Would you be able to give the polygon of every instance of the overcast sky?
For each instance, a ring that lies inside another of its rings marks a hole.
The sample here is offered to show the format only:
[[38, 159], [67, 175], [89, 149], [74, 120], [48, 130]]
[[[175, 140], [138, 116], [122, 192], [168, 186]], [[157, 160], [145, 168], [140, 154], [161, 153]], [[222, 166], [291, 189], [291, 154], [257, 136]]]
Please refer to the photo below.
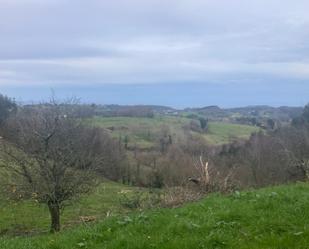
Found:
[[[97, 101], [105, 103], [136, 104], [168, 104], [174, 106], [204, 105], [213, 104], [228, 106], [261, 104], [284, 105], [304, 105], [309, 99], [309, 0], [303, 0], [112, 0], [0, 0], [0, 91], [24, 100], [37, 99], [49, 94], [49, 88], [57, 89], [60, 93], [80, 95], [87, 102]], [[127, 93], [134, 88], [134, 94]]]

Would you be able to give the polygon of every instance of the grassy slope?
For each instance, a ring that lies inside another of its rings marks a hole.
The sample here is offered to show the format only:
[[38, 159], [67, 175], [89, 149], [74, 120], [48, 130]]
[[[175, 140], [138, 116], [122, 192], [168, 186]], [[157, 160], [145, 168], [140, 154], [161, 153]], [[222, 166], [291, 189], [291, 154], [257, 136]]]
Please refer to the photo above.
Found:
[[[180, 137], [184, 134], [183, 127], [184, 126], [190, 123], [191, 119], [182, 117], [164, 116], [157, 116], [153, 118], [116, 117], [105, 118], [97, 117], [87, 121], [95, 126], [104, 127], [113, 127], [116, 129], [111, 133], [116, 137], [128, 135], [129, 137], [129, 144], [135, 144], [141, 148], [148, 148], [153, 146], [155, 138], [156, 138], [163, 126], [169, 127], [170, 132], [173, 136]], [[230, 142], [234, 138], [247, 139], [251, 133], [258, 131], [257, 127], [219, 122], [209, 122], [209, 131], [207, 134], [203, 135], [208, 142], [212, 144], [221, 144]]]
[[153, 118], [124, 117], [109, 117], [105, 118], [99, 117], [94, 118], [88, 121], [91, 124], [95, 126], [107, 128], [108, 127], [115, 127], [115, 131], [111, 132], [113, 136], [118, 138], [121, 134], [122, 137], [128, 135], [129, 139], [129, 144], [132, 145], [136, 144], [139, 148], [148, 148], [152, 147], [155, 139], [163, 126], [168, 127], [171, 133], [172, 134], [177, 136], [182, 130], [182, 126], [189, 123], [190, 121], [189, 119], [180, 117], [164, 116], [157, 116]]
[[234, 124], [219, 122], [210, 122], [209, 127], [209, 131], [207, 135], [205, 135], [206, 140], [213, 144], [222, 144], [230, 141], [235, 138], [242, 139], [248, 139], [251, 133], [258, 132], [259, 128], [253, 126]]
[[267, 188], [256, 191], [237, 193], [229, 196], [213, 195], [199, 202], [190, 204], [176, 209], [162, 209], [141, 214], [136, 213], [124, 218], [111, 218], [97, 225], [90, 227], [81, 227], [74, 230], [68, 230], [60, 234], [29, 238], [0, 239], [0, 248], [7, 249], [35, 249], [42, 248], [51, 249], [86, 248], [97, 249], [112, 248], [143, 249], [152, 248], [169, 249], [222, 248], [235, 248], [239, 249], [246, 248], [250, 249], [261, 248], [299, 248], [307, 249], [309, 244], [309, 184], [300, 183], [295, 185]]
[[[107, 213], [112, 214], [119, 214], [127, 211], [120, 205], [121, 191], [129, 191], [134, 188], [111, 182], [107, 182], [102, 184], [92, 193], [86, 196], [84, 196], [78, 201], [71, 205], [65, 207], [62, 217], [62, 222], [64, 227], [69, 227], [81, 222], [79, 216], [95, 216], [98, 220], [106, 217]], [[26, 233], [38, 233], [48, 231], [50, 222], [49, 213], [46, 206], [38, 204], [33, 201], [26, 201], [16, 202], [10, 201], [0, 196], [0, 232], [11, 234]]]

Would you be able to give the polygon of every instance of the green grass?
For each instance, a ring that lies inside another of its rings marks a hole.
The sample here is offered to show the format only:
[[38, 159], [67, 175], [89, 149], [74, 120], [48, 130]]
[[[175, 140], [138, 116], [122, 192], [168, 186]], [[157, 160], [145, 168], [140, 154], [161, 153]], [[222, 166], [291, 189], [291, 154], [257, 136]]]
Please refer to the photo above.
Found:
[[181, 117], [163, 116], [156, 116], [153, 118], [129, 117], [96, 117], [87, 121], [90, 124], [98, 127], [109, 128], [113, 127], [114, 129], [111, 133], [113, 137], [117, 138], [122, 137], [128, 136], [129, 140], [129, 146], [136, 146], [143, 149], [152, 148], [155, 146], [155, 143], [158, 138], [158, 134], [164, 129], [168, 129], [171, 134], [175, 136], [179, 136], [183, 131], [182, 127], [190, 122], [190, 120], [186, 118]]
[[130, 249], [146, 249], [150, 248], [167, 249], [227, 248], [248, 249], [307, 249], [309, 244], [309, 184], [302, 183], [292, 185], [267, 188], [255, 191], [237, 192], [228, 196], [213, 194], [201, 201], [189, 204], [177, 209], [161, 209], [139, 213], [130, 214], [129, 216], [109, 218], [101, 223], [93, 226], [81, 226], [76, 229], [68, 230], [56, 235], [48, 235], [25, 238], [0, 238], [0, 248], [7, 249], [70, 249], [74, 248], [109, 249], [123, 248]]
[[[74, 201], [64, 208], [62, 216], [62, 224], [64, 228], [73, 226], [80, 223], [80, 216], [94, 216], [99, 220], [106, 218], [107, 215], [115, 215], [128, 212], [121, 204], [120, 206], [121, 191], [132, 191], [138, 189], [111, 182], [105, 182], [98, 187], [95, 191], [88, 195], [84, 196], [78, 201]], [[11, 201], [0, 196], [0, 233], [12, 234], [39, 233], [48, 231], [50, 222], [48, 209], [45, 205], [36, 203], [32, 200], [22, 201]]]
[[258, 129], [260, 128], [252, 126], [235, 124], [219, 122], [210, 122], [209, 125], [209, 130], [207, 135], [205, 135], [206, 140], [212, 144], [223, 144], [231, 141], [237, 139], [248, 139], [251, 134], [260, 130]]
[[[168, 129], [170, 134], [175, 138], [180, 138], [184, 136], [184, 131], [183, 127], [189, 124], [193, 120], [185, 117], [163, 116], [156, 116], [153, 118], [121, 117], [96, 117], [87, 121], [91, 125], [105, 128], [109, 128], [113, 127], [115, 129], [110, 133], [116, 138], [128, 136], [129, 138], [129, 146], [136, 146], [139, 148], [153, 148], [161, 132], [162, 134], [162, 129]], [[259, 130], [257, 127], [219, 122], [209, 122], [209, 132], [206, 134], [201, 134], [210, 144], [217, 145], [230, 142], [234, 139], [245, 139], [249, 138], [250, 134]]]

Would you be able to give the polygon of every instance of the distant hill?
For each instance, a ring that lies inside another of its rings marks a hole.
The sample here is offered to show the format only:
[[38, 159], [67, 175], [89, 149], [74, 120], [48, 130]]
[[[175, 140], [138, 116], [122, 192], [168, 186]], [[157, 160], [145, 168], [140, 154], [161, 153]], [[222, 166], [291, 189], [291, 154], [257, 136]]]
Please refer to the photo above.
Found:
[[235, 108], [221, 108], [217, 106], [208, 106], [200, 108], [187, 108], [180, 112], [183, 113], [191, 113], [189, 114], [195, 113], [206, 117], [212, 120], [227, 120], [232, 121], [249, 120], [256, 119], [256, 122], [262, 122], [268, 119], [271, 119], [282, 122], [290, 122], [294, 118], [301, 116], [303, 109], [302, 107], [291, 107], [285, 106], [279, 107], [275, 107], [260, 105], [262, 106], [251, 106]]
[[95, 111], [97, 115], [106, 116], [117, 116], [138, 117], [151, 117], [155, 114], [166, 114], [171, 113], [175, 111], [173, 108], [164, 106], [148, 105], [99, 105], [95, 107]]
[[249, 107], [235, 108], [228, 109], [226, 110], [232, 114], [239, 114], [244, 117], [271, 119], [280, 121], [281, 122], [289, 122], [293, 119], [302, 115], [303, 109], [302, 107], [290, 107], [284, 106], [280, 107], [262, 106], [247, 106]]
[[[77, 105], [73, 107], [80, 116], [89, 117], [93, 116], [112, 117], [152, 117], [155, 115], [159, 115], [178, 116], [194, 118], [204, 117], [212, 121], [219, 121], [262, 126], [271, 119], [275, 122], [279, 122], [282, 124], [291, 122], [292, 119], [300, 117], [303, 111], [303, 107], [288, 107], [290, 106], [273, 107], [265, 105], [230, 108], [221, 108], [218, 106], [208, 106], [197, 108], [176, 109], [171, 107], [158, 105], [99, 105], [93, 104], [89, 105], [83, 104], [85, 105]], [[23, 107], [32, 107], [37, 105], [26, 105]]]

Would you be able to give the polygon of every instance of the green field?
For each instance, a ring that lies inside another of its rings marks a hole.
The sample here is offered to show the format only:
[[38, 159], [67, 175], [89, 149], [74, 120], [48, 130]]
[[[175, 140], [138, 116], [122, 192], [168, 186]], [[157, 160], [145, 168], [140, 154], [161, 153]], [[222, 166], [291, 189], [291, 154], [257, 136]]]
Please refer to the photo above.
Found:
[[251, 134], [255, 132], [259, 131], [259, 128], [253, 126], [234, 124], [219, 122], [210, 122], [209, 125], [209, 131], [207, 135], [205, 135], [206, 140], [210, 143], [213, 144], [222, 144], [233, 141], [233, 140], [238, 139], [248, 139], [250, 135]]
[[[128, 136], [129, 142], [129, 146], [136, 146], [139, 148], [151, 148], [154, 146], [155, 142], [162, 130], [168, 130], [171, 135], [175, 138], [182, 138], [184, 135], [184, 126], [188, 126], [192, 119], [183, 117], [165, 116], [156, 116], [153, 118], [117, 117], [98, 117], [88, 120], [87, 123], [91, 125], [100, 127], [107, 128], [111, 131], [112, 136], [116, 137], [116, 138]], [[259, 130], [259, 128], [253, 126], [232, 124], [231, 123], [215, 122], [209, 122], [209, 130], [206, 134], [202, 133], [200, 135], [204, 137], [206, 141], [213, 145], [228, 143], [236, 139], [245, 139], [249, 138], [250, 134]], [[199, 133], [191, 132], [198, 135]]]
[[[121, 205], [121, 199], [123, 195], [122, 193], [140, 191], [139, 189], [111, 182], [104, 182], [93, 193], [84, 196], [79, 200], [73, 202], [63, 209], [62, 222], [64, 228], [71, 227], [81, 223], [80, 216], [95, 216], [98, 221], [104, 219], [108, 216], [116, 215], [126, 213], [129, 211]], [[49, 227], [50, 221], [48, 209], [46, 205], [39, 204], [32, 200], [22, 201], [10, 201], [10, 200], [0, 196], [0, 234], [17, 235], [43, 233], [49, 231]]]
[[87, 122], [92, 125], [98, 127], [109, 128], [113, 127], [115, 129], [110, 133], [116, 138], [128, 136], [129, 140], [129, 146], [136, 146], [139, 148], [151, 148], [154, 146], [154, 142], [157, 138], [159, 133], [164, 129], [168, 129], [170, 133], [174, 136], [178, 136], [182, 135], [183, 131], [182, 127], [187, 124], [189, 124], [190, 120], [186, 118], [179, 117], [165, 116], [157, 116], [153, 118], [122, 117], [98, 117], [88, 120]]
[[248, 249], [307, 249], [309, 244], [309, 210], [309, 183], [299, 183], [285, 186], [271, 187], [255, 191], [237, 192], [226, 196], [217, 194], [213, 194], [198, 202], [189, 204], [177, 209], [160, 209], [143, 212], [138, 212], [124, 216], [111, 217], [100, 223], [92, 226], [81, 226], [75, 229], [67, 230], [55, 235], [46, 235], [31, 237], [21, 237], [15, 238], [1, 237], [0, 242], [0, 248], [7, 249], [68, 249], [77, 248], [100, 249], [115, 249], [119, 248], [136, 249], [146, 249], [150, 248], [167, 249], [227, 248]]

